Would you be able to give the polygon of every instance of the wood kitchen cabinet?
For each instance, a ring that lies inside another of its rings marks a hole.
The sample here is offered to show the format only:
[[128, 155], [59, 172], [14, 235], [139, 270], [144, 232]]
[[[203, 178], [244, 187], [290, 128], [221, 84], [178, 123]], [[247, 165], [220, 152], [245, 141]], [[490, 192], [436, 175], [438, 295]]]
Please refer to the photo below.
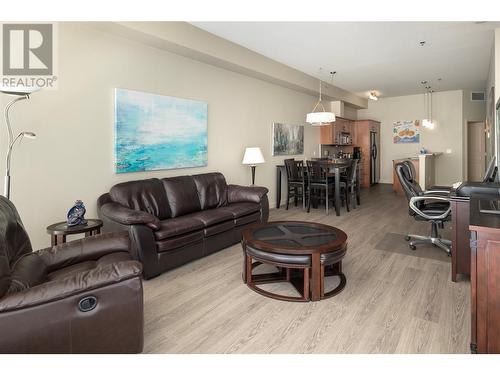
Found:
[[351, 144], [353, 144], [353, 120], [345, 119], [340, 117], [336, 117], [336, 121], [332, 124], [321, 126], [320, 143], [326, 145], [335, 145], [339, 144], [339, 135], [341, 132], [350, 133], [351, 135]]
[[324, 125], [320, 127], [320, 143], [324, 145], [331, 145], [335, 144], [335, 137], [334, 124], [330, 124], [328, 125]]

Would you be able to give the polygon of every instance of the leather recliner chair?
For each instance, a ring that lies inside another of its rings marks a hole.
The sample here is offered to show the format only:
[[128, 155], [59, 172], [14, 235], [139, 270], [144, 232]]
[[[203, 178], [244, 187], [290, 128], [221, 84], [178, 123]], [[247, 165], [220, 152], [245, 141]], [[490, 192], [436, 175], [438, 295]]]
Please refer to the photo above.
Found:
[[6, 198], [0, 196], [0, 353], [132, 353], [141, 352], [143, 347], [143, 295], [140, 263], [132, 259], [131, 242], [126, 232], [94, 236], [33, 252], [30, 241], [14, 205]]

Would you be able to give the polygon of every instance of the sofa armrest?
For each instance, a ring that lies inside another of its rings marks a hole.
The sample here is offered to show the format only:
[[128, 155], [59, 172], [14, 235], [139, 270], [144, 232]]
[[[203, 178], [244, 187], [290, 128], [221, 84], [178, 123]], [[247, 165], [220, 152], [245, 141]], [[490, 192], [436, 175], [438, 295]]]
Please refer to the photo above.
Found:
[[246, 202], [250, 202], [261, 203], [263, 197], [267, 195], [268, 189], [264, 187], [252, 186], [228, 185], [228, 203]]
[[63, 299], [73, 295], [87, 292], [129, 279], [137, 277], [141, 277], [142, 267], [137, 261], [123, 261], [115, 263], [103, 265], [90, 270], [72, 275], [72, 276], [47, 282], [25, 290], [6, 296], [0, 300], [0, 313], [5, 312], [18, 310], [35, 306]]
[[138, 210], [133, 210], [126, 207], [118, 203], [113, 202], [103, 204], [100, 208], [101, 213], [108, 218], [115, 221], [125, 225], [142, 224], [146, 225], [150, 227], [155, 230], [160, 229], [160, 220], [155, 216], [147, 212], [142, 211]]
[[128, 232], [123, 231], [92, 236], [43, 249], [36, 251], [36, 252], [46, 265], [48, 272], [64, 267], [70, 266], [77, 263], [85, 261], [96, 260], [105, 255], [115, 252], [129, 252], [132, 259], [133, 255], [131, 247], [131, 241]]

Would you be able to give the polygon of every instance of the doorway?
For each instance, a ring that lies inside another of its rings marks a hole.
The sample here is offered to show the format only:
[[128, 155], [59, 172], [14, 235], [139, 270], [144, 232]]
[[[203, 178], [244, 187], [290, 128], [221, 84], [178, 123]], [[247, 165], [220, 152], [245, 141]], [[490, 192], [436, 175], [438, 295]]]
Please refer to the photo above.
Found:
[[468, 128], [467, 141], [468, 145], [467, 149], [468, 161], [468, 181], [482, 181], [485, 172], [486, 164], [486, 143], [485, 122], [468, 122]]

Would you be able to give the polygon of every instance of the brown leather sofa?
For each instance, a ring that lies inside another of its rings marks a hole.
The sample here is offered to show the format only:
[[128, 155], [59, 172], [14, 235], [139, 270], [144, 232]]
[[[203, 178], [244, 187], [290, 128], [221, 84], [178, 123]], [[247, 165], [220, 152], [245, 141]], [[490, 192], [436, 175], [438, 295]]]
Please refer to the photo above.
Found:
[[0, 196], [0, 353], [141, 353], [143, 346], [143, 295], [140, 263], [132, 259], [130, 238], [126, 232], [95, 236], [32, 252], [31, 243], [15, 208], [8, 199]]
[[104, 231], [117, 231], [128, 229], [135, 241], [138, 252], [138, 258], [143, 264], [144, 277], [148, 279], [195, 259], [205, 256], [240, 241], [242, 230], [252, 224], [268, 221], [269, 207], [267, 195], [268, 189], [263, 187], [248, 187], [233, 185], [227, 185], [224, 177], [220, 172], [159, 179], [154, 178], [122, 183], [113, 186], [108, 193], [102, 195], [97, 202], [99, 216], [104, 222]]

